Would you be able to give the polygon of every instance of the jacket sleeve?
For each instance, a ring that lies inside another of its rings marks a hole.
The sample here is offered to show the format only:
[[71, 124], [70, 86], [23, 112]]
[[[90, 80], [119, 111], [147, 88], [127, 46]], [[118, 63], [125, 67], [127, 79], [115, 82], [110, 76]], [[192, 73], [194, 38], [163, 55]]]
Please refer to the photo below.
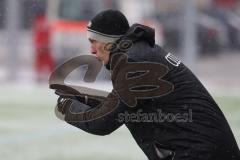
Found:
[[127, 108], [124, 103], [121, 102], [115, 94], [116, 93], [112, 92], [108, 95], [108, 97], [101, 101], [97, 101], [100, 103], [96, 103], [96, 100], [92, 99], [89, 99], [87, 104], [84, 104], [78, 101], [78, 103], [73, 103], [68, 111], [66, 111], [65, 116], [65, 121], [70, 124], [89, 133], [97, 135], [106, 135], [111, 133], [121, 126], [124, 123], [118, 119], [121, 113], [125, 112]]

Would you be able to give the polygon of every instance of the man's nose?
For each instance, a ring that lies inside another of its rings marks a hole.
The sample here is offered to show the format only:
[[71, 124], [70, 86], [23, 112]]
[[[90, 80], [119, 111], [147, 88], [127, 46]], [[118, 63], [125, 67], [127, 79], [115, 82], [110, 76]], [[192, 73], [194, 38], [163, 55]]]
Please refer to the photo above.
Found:
[[96, 49], [94, 46], [91, 46], [91, 52], [92, 54], [96, 54], [97, 50]]

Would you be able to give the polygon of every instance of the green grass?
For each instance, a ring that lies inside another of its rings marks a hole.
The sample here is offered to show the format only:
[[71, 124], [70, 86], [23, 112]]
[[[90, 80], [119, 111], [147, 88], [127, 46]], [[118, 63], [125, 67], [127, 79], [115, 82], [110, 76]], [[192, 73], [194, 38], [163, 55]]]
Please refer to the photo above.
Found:
[[[2, 87], [2, 91], [0, 94], [0, 153], [1, 159], [12, 160], [24, 160], [28, 159], [33, 160], [85, 160], [104, 160], [109, 159], [120, 160], [124, 159], [133, 160], [144, 160], [146, 158], [135, 142], [126, 128], [122, 127], [110, 135], [106, 136], [95, 136], [84, 132], [67, 124], [56, 118], [53, 112], [57, 97], [53, 93], [48, 91], [47, 87], [42, 86], [42, 87], [32, 89], [32, 88], [25, 89], [10, 87]], [[240, 144], [240, 98], [214, 97], [226, 116], [238, 142]]]

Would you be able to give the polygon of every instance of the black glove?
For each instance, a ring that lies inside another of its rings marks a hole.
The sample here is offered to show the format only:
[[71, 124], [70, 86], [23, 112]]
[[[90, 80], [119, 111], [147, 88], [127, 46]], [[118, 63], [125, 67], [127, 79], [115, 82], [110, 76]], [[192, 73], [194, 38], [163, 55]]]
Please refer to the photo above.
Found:
[[65, 113], [71, 111], [69, 112], [76, 113], [83, 112], [87, 110], [91, 109], [91, 107], [75, 99], [68, 98], [64, 98], [60, 96], [58, 99], [57, 106], [58, 111], [62, 113], [63, 114], [67, 114]]
[[57, 85], [52, 88], [53, 89], [55, 89], [55, 94], [57, 94], [59, 96], [57, 104], [57, 110], [63, 114], [64, 114], [68, 111], [75, 112], [82, 112], [94, 107], [95, 107], [102, 103], [105, 98], [103, 97], [92, 96], [88, 95], [84, 95], [79, 92], [76, 90], [68, 86], [64, 85]]
[[87, 95], [76, 94], [78, 95], [70, 93], [69, 93], [61, 89], [57, 89], [55, 92], [55, 94], [56, 94], [62, 98], [67, 98], [65, 99], [69, 98], [77, 100], [83, 103], [88, 103], [86, 102], [88, 97]]
[[56, 94], [61, 97], [64, 98], [69, 98], [79, 100], [81, 102], [85, 103], [85, 99], [86, 99], [85, 95], [81, 94], [80, 92], [69, 86], [65, 85], [57, 84], [53, 84], [55, 85], [50, 85], [50, 89], [54, 89], [55, 90], [55, 94]]
[[94, 96], [83, 94], [82, 94], [78, 91], [66, 85], [56, 85], [51, 87], [55, 87], [51, 89], [55, 89], [55, 94], [56, 94], [63, 98], [69, 98], [77, 100], [81, 102], [89, 105], [94, 107], [95, 106], [96, 106], [102, 101], [106, 98], [104, 97]]

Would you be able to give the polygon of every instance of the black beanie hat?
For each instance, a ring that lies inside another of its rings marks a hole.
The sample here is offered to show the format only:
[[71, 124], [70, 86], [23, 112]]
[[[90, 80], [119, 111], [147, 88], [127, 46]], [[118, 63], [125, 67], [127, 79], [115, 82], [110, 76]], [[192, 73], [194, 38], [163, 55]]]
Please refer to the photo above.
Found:
[[111, 10], [106, 10], [99, 13], [90, 21], [87, 27], [87, 37], [98, 41], [106, 43], [113, 42], [117, 40], [126, 33], [129, 28], [129, 24], [128, 21], [124, 15], [124, 14], [119, 11], [109, 9]]

